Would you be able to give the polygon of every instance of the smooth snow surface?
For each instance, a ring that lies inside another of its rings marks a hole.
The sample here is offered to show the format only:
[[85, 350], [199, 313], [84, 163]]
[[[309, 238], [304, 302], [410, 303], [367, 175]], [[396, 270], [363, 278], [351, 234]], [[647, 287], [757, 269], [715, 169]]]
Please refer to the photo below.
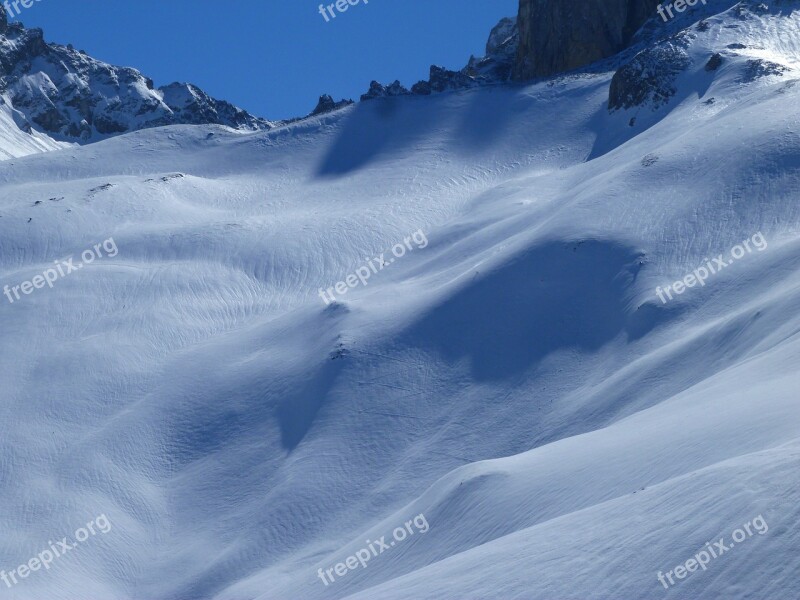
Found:
[[[690, 44], [693, 65], [666, 107], [607, 113], [610, 73], [440, 95], [372, 101], [267, 132], [244, 134], [214, 126], [176, 126], [130, 133], [107, 141], [0, 162], [0, 284], [14, 286], [112, 237], [119, 250], [12, 303], [0, 297], [0, 424], [0, 569], [13, 569], [101, 513], [114, 526], [2, 593], [9, 600], [494, 599], [799, 598], [800, 532], [800, 88], [796, 61], [800, 13], [738, 19], [728, 12]], [[665, 591], [656, 578], [760, 514], [769, 527]], [[654, 293], [760, 231], [769, 247], [750, 254], [664, 305]], [[317, 575], [421, 513], [431, 525], [325, 587]], [[318, 294], [421, 228], [428, 240], [327, 307]], [[743, 82], [749, 60], [767, 55], [790, 71]], [[735, 42], [760, 49], [730, 51], [718, 72], [703, 70], [710, 54]]]

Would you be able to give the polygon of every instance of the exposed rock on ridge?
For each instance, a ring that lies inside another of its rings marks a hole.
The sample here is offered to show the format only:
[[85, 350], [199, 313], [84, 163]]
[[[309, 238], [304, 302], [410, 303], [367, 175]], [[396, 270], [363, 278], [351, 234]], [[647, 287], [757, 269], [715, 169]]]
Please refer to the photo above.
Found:
[[310, 114], [309, 116], [315, 116], [332, 112], [339, 109], [353, 104], [354, 102], [349, 99], [344, 99], [337, 102], [328, 94], [323, 94], [319, 99], [318, 103], [314, 110]]
[[691, 60], [686, 51], [688, 42], [685, 36], [679, 36], [675, 39], [662, 42], [637, 54], [631, 61], [620, 67], [613, 77], [610, 85], [608, 108], [612, 110], [649, 104], [655, 109], [666, 103], [676, 92], [675, 82], [679, 74], [689, 67]]
[[375, 81], [371, 82], [369, 91], [361, 96], [362, 101], [385, 97], [408, 95], [427, 95], [472, 87], [483, 84], [507, 81], [510, 77], [517, 53], [518, 37], [516, 21], [510, 18], [503, 18], [491, 31], [486, 47], [486, 55], [479, 58], [471, 57], [467, 66], [459, 71], [448, 70], [440, 66], [432, 65], [429, 72], [429, 79], [420, 81], [413, 85], [410, 91], [398, 81], [386, 86]]
[[[704, 16], [715, 10], [725, 10], [727, 6], [718, 4], [713, 6], [709, 3], [708, 7], [699, 7], [696, 13], [685, 13], [657, 31], [649, 33], [661, 34], [662, 40], [646, 33], [652, 22], [641, 30], [648, 43], [631, 57], [625, 57], [613, 77], [610, 85], [608, 107], [610, 111], [648, 106], [655, 111], [667, 104], [678, 91], [680, 75], [692, 69], [693, 62], [688, 49], [699, 39], [704, 39], [706, 48], [713, 49], [702, 61], [702, 76], [712, 78], [717, 71], [725, 65], [731, 72], [738, 72], [737, 83], [746, 84], [765, 77], [782, 76], [793, 71], [790, 64], [780, 64], [749, 54], [747, 45], [739, 43], [730, 44], [725, 47], [715, 47], [715, 40], [722, 36], [724, 26], [717, 19], [705, 20]], [[726, 0], [734, 9], [737, 20], [743, 25], [750, 21], [754, 27], [761, 20], [767, 9], [759, 0]], [[662, 26], [659, 18], [655, 25]], [[639, 49], [638, 43], [632, 50]]]

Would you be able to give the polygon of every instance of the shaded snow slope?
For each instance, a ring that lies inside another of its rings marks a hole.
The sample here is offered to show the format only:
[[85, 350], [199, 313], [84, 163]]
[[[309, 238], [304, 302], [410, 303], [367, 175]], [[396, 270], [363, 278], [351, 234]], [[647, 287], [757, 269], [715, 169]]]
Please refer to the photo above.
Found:
[[[800, 319], [800, 96], [791, 51], [799, 17], [794, 13], [721, 23], [685, 45], [692, 66], [677, 77], [675, 94], [666, 104], [607, 111], [611, 72], [521, 86], [501, 86], [433, 96], [380, 99], [268, 131], [240, 134], [219, 126], [170, 126], [0, 163], [0, 279], [14, 286], [112, 236], [118, 251], [0, 308], [2, 394], [0, 568], [11, 569], [99, 514], [106, 513], [114, 528], [4, 592], [10, 599], [139, 598], [157, 599], [494, 598], [797, 597], [797, 557]], [[666, 592], [655, 578], [761, 513], [770, 527]], [[654, 292], [760, 231], [768, 243], [664, 306]], [[422, 512], [430, 526], [326, 587], [316, 575]], [[708, 55], [741, 39], [743, 26], [752, 39], [781, 32], [769, 53], [787, 71], [749, 78], [746, 51], [707, 73]], [[327, 307], [317, 294], [420, 229], [428, 240]]]

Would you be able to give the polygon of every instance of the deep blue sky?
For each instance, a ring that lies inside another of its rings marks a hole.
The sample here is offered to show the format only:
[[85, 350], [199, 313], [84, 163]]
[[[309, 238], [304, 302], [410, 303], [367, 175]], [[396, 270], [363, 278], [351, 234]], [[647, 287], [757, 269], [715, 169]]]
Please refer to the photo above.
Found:
[[387, 83], [399, 78], [407, 87], [426, 76], [431, 63], [458, 70], [466, 64], [470, 54], [482, 55], [490, 29], [503, 17], [516, 15], [519, 0], [370, 0], [365, 6], [362, 1], [327, 24], [318, 11], [318, 0], [74, 0], [40, 0], [16, 17], [28, 27], [43, 27], [46, 40], [75, 46], [108, 63], [135, 67], [161, 85], [176, 81], [194, 82], [214, 97], [225, 99], [257, 115], [274, 119], [304, 115], [312, 110], [321, 92], [354, 99], [367, 90], [372, 78]]

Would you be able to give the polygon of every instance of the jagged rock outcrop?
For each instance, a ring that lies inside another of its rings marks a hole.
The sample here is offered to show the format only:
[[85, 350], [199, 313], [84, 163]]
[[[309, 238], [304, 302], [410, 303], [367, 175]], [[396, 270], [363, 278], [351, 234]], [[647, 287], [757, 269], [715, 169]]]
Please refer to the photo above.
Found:
[[432, 93], [437, 93], [473, 87], [479, 83], [478, 79], [465, 73], [464, 71], [451, 71], [438, 66], [432, 65], [430, 69], [428, 81], [421, 81], [412, 86], [412, 93], [419, 95], [428, 95]]
[[509, 79], [516, 59], [519, 42], [519, 33], [516, 19], [504, 18], [491, 31], [487, 42], [485, 56], [479, 58], [471, 57], [468, 64], [462, 72], [478, 80], [484, 79], [494, 81], [505, 81]]
[[526, 80], [538, 77], [544, 77], [578, 68], [611, 56], [626, 48], [636, 32], [647, 19], [653, 15], [660, 0], [520, 0], [520, 10], [518, 18], [519, 42], [512, 77], [516, 80]]
[[714, 53], [706, 64], [705, 66], [705, 70], [710, 72], [711, 71], [715, 71], [722, 65], [723, 61], [722, 55], [719, 53]]
[[41, 29], [27, 29], [19, 22], [9, 23], [4, 9], [0, 5], [0, 94], [15, 111], [20, 128], [24, 131], [34, 127], [55, 139], [66, 141], [88, 142], [139, 129], [172, 124], [219, 124], [238, 129], [253, 130], [270, 128], [273, 123], [253, 116], [227, 102], [214, 99], [193, 85], [175, 83], [156, 89], [152, 81], [133, 68], [116, 67], [94, 59], [72, 47], [46, 43]]
[[366, 101], [378, 98], [400, 96], [410, 94], [409, 90], [402, 86], [398, 80], [395, 81], [387, 87], [373, 80], [367, 93], [361, 95], [360, 100]]
[[479, 58], [471, 57], [466, 67], [458, 71], [449, 70], [437, 65], [431, 65], [429, 73], [429, 79], [418, 82], [412, 86], [410, 92], [397, 81], [387, 87], [375, 81], [371, 83], [369, 91], [361, 96], [362, 101], [385, 97], [411, 94], [416, 95], [426, 95], [468, 88], [483, 84], [507, 81], [510, 77], [517, 53], [517, 47], [519, 38], [515, 19], [504, 18], [492, 29], [486, 47], [486, 55]]
[[337, 102], [328, 94], [324, 94], [320, 97], [317, 105], [310, 115], [311, 116], [315, 116], [328, 113], [347, 106], [354, 104], [353, 100], [348, 99], [344, 99]]

